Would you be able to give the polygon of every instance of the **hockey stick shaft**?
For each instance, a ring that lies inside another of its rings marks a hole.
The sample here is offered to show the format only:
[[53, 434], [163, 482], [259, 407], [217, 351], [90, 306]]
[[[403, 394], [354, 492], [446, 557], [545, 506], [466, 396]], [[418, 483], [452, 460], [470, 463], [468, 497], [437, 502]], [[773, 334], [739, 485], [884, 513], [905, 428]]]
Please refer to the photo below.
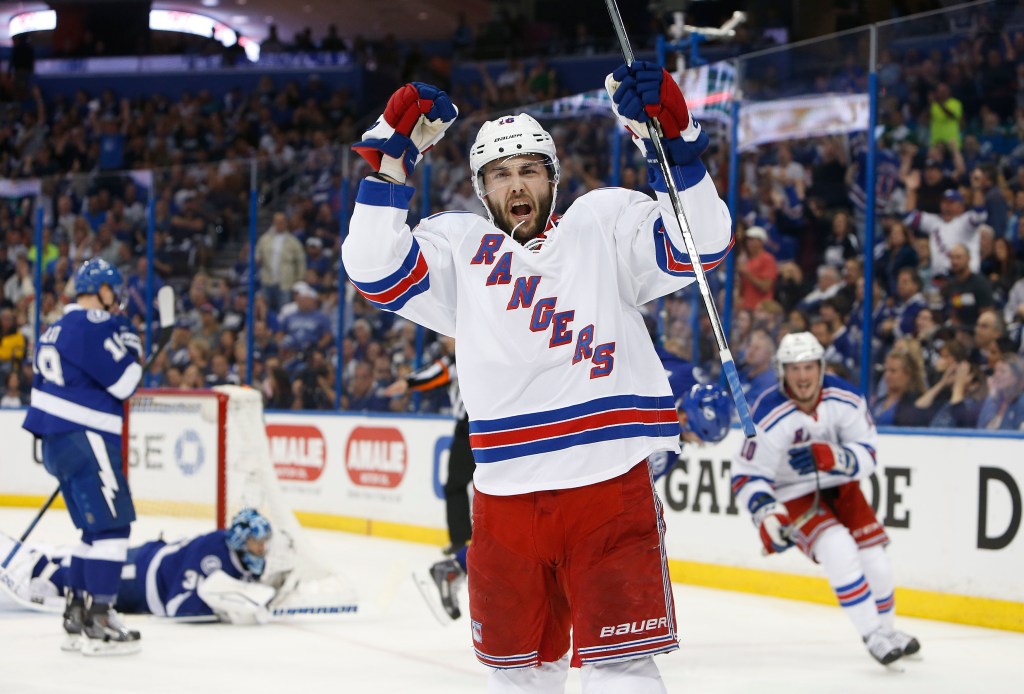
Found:
[[0, 568], [6, 569], [10, 564], [16, 554], [38, 523], [45, 512], [52, 504], [61, 490], [58, 486], [51, 494], [37, 513], [29, 525], [20, 537], [15, 543], [11, 550], [0, 565]]
[[160, 326], [160, 333], [155, 347], [147, 358], [143, 366], [143, 372], [148, 371], [168, 343], [173, 332], [175, 320], [175, 311], [173, 289], [166, 285], [159, 290], [157, 295]]
[[816, 516], [820, 508], [820, 500], [821, 492], [819, 471], [815, 467], [815, 488], [813, 501], [809, 509], [803, 513], [794, 520], [781, 531], [782, 537], [788, 541], [791, 541], [792, 536], [806, 523]]
[[[723, 371], [726, 377], [744, 434], [749, 438], [755, 435], [754, 424], [742, 388], [737, 370], [712, 293], [697, 250], [661, 140], [662, 129], [658, 119], [651, 117], [653, 133], [651, 138], [659, 165], [674, 212], [681, 230], [685, 249], [690, 258], [695, 278], [715, 336]], [[630, 66], [634, 61], [634, 57], [617, 4], [615, 0], [605, 0], [607, 10], [617, 36], [625, 62]]]
[[18, 591], [17, 583], [13, 576], [4, 568], [0, 567], [0, 591], [6, 594], [7, 599], [17, 605], [25, 609], [34, 611], [52, 613], [62, 612], [64, 608], [64, 604], [62, 599], [58, 602], [53, 602], [49, 599], [44, 602], [39, 602], [23, 597]]

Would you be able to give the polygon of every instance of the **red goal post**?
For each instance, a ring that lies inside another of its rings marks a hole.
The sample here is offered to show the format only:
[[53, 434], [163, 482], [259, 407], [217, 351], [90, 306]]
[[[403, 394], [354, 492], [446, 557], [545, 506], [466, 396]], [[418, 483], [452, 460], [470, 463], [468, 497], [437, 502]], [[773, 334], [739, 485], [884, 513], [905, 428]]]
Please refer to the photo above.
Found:
[[213, 390], [139, 389], [125, 404], [123, 424], [123, 467], [139, 514], [210, 518], [220, 529], [227, 526], [229, 514], [228, 479], [228, 416], [229, 394]]

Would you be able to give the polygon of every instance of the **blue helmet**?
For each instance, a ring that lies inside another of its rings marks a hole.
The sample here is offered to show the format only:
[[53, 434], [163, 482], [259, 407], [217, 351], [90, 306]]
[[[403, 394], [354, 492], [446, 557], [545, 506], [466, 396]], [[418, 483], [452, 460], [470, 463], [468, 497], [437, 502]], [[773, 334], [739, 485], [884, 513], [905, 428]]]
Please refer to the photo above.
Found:
[[227, 532], [226, 544], [231, 549], [239, 553], [243, 564], [252, 574], [258, 577], [263, 573], [266, 563], [266, 557], [254, 554], [247, 549], [247, 543], [249, 539], [266, 540], [270, 538], [272, 530], [269, 520], [253, 508], [245, 508], [238, 512], [232, 520], [231, 526]]
[[691, 430], [704, 442], [718, 442], [725, 438], [731, 426], [732, 402], [726, 393], [717, 385], [695, 384], [683, 398], [682, 408], [687, 416], [687, 423]]
[[105, 260], [98, 258], [93, 258], [82, 264], [77, 271], [74, 278], [74, 285], [76, 294], [98, 294], [101, 286], [105, 284], [109, 286], [116, 296], [124, 283], [121, 273], [113, 266]]

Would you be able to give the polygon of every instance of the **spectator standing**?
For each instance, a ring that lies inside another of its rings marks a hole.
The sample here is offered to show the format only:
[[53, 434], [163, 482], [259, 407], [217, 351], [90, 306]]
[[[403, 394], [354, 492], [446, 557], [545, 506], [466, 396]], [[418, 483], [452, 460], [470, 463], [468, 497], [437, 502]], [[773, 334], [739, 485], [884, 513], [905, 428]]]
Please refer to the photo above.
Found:
[[980, 192], [986, 214], [986, 223], [992, 227], [998, 235], [1002, 235], [1007, 227], [1009, 218], [1009, 211], [1006, 199], [998, 183], [996, 168], [991, 165], [983, 165], [973, 169], [970, 176], [972, 190]]
[[911, 244], [907, 228], [902, 222], [894, 221], [890, 227], [884, 250], [879, 261], [879, 269], [886, 279], [886, 289], [891, 295], [897, 292], [898, 275], [903, 268], [916, 269], [919, 259], [916, 251]]
[[737, 261], [736, 270], [740, 278], [740, 308], [753, 311], [761, 301], [773, 298], [775, 284], [778, 274], [778, 267], [775, 259], [764, 247], [767, 240], [767, 233], [762, 227], [754, 226], [746, 230], [745, 236], [746, 256]]
[[971, 263], [971, 271], [976, 272], [980, 269], [980, 240], [977, 228], [985, 221], [984, 210], [976, 208], [966, 212], [964, 198], [958, 190], [951, 188], [943, 193], [939, 215], [921, 211], [917, 207], [917, 190], [920, 184], [920, 177], [917, 172], [912, 172], [907, 178], [906, 218], [905, 222], [908, 226], [929, 239], [929, 253], [934, 276], [940, 276], [950, 271], [950, 251], [956, 244], [963, 244], [969, 252]]
[[929, 95], [930, 144], [947, 143], [959, 147], [962, 135], [961, 130], [963, 119], [963, 105], [960, 100], [952, 96], [948, 85], [940, 82]]
[[957, 243], [948, 254], [950, 262], [950, 275], [941, 293], [953, 324], [966, 327], [975, 326], [980, 310], [993, 306], [992, 288], [988, 280], [971, 269], [970, 256], [966, 246]]
[[260, 281], [271, 310], [277, 311], [285, 302], [293, 285], [304, 276], [306, 265], [306, 258], [302, 243], [290, 232], [286, 215], [282, 212], [276, 212], [273, 216], [271, 227], [258, 240], [255, 254], [257, 263], [260, 267]]

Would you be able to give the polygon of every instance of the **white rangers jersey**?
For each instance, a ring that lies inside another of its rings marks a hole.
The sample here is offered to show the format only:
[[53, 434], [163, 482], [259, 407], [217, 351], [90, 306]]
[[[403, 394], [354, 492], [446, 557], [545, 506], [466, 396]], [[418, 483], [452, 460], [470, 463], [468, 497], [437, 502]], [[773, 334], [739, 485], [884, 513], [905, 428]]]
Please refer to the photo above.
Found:
[[[583, 486], [619, 476], [657, 450], [678, 450], [679, 427], [671, 390], [637, 306], [693, 283], [692, 267], [666, 193], [659, 193], [657, 202], [642, 193], [612, 187], [593, 191], [574, 201], [537, 253], [527, 250], [485, 219], [472, 213], [442, 213], [424, 220], [411, 234], [405, 222], [413, 189], [368, 178], [361, 183], [342, 257], [351, 281], [370, 301], [440, 333], [455, 337], [461, 390], [470, 419], [471, 443], [477, 465], [474, 481], [479, 490], [496, 496]], [[680, 169], [686, 185], [680, 196], [706, 270], [722, 261], [731, 245], [731, 218], [700, 161]]]
[[[864, 400], [850, 384], [832, 375], [826, 375], [817, 406], [812, 414], [804, 413], [777, 386], [769, 389], [758, 398], [751, 411], [755, 422], [756, 437], [743, 443], [733, 463], [732, 485], [737, 502], [749, 510], [751, 498], [762, 491], [782, 502], [815, 492], [815, 474], [799, 474], [789, 464], [789, 449], [812, 442], [826, 442], [845, 446], [856, 456], [859, 468], [856, 479], [868, 478], [876, 467], [876, 428]], [[850, 481], [850, 477], [821, 472], [818, 477], [822, 489], [840, 486]]]
[[985, 222], [987, 215], [983, 208], [969, 210], [947, 222], [940, 215], [924, 212], [913, 212], [907, 215], [905, 224], [928, 235], [930, 252], [930, 261], [935, 277], [950, 273], [949, 253], [955, 245], [964, 245], [968, 250], [970, 256], [969, 265], [972, 273], [977, 273], [980, 269], [980, 236], [978, 227]]

